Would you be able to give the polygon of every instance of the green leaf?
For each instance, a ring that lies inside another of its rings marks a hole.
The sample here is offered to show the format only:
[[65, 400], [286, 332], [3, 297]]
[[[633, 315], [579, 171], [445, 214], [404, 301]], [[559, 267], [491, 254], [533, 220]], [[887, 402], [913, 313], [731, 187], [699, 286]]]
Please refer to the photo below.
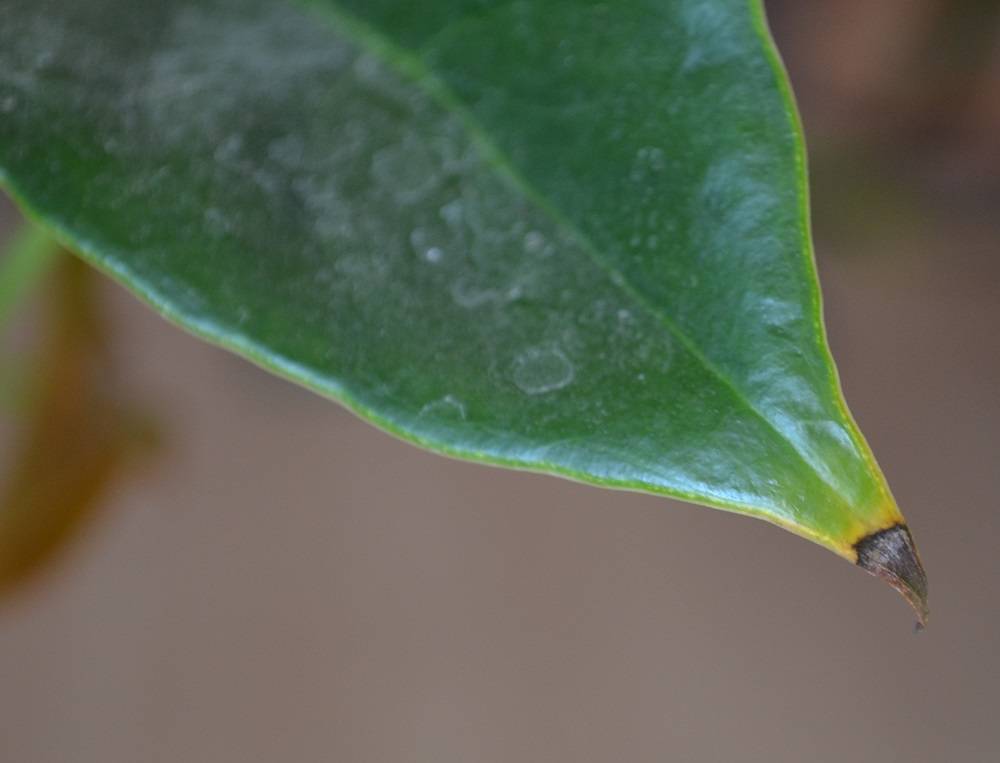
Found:
[[[677, 497], [767, 519], [859, 562], [901, 588], [923, 617], [924, 580], [901, 516], [842, 399], [823, 331], [808, 226], [803, 140], [786, 80], [757, 2], [726, 0], [520, 0], [430, 0], [417, 4], [386, 0], [167, 0], [154, 4], [117, 0], [5, 0], [0, 38], [0, 177], [22, 205], [88, 258], [187, 329], [333, 398], [403, 438], [451, 455]], [[914, 560], [905, 571], [892, 556]]]

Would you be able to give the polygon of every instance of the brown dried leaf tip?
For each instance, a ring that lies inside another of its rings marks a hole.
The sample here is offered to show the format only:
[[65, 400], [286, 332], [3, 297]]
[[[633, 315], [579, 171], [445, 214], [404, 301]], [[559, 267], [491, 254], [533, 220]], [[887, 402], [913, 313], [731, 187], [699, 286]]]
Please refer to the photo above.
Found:
[[929, 613], [927, 602], [927, 578], [911, 535], [905, 524], [898, 524], [889, 528], [867, 535], [854, 545], [857, 555], [857, 564], [871, 574], [882, 578], [903, 595], [916, 612], [918, 619], [918, 630], [926, 625]]

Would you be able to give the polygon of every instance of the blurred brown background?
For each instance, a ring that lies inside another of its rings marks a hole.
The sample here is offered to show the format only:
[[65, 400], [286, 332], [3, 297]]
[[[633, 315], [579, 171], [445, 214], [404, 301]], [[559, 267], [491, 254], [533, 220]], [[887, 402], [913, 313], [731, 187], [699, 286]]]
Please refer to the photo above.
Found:
[[[334, 406], [172, 328], [110, 283], [103, 288], [125, 384], [159, 419], [163, 440], [158, 457], [116, 489], [97, 520], [50, 573], [0, 608], [0, 760], [14, 762], [459, 761], [1000, 761], [1000, 464], [1000, 3], [968, 0], [785, 0], [767, 5], [800, 98], [812, 156], [816, 237], [829, 329], [847, 395], [917, 536], [931, 579], [932, 626], [916, 637], [903, 601], [886, 587], [817, 547], [760, 522], [643, 495], [607, 492], [555, 479], [449, 461], [396, 441]], [[1, 207], [4, 238], [16, 220], [8, 204]]]

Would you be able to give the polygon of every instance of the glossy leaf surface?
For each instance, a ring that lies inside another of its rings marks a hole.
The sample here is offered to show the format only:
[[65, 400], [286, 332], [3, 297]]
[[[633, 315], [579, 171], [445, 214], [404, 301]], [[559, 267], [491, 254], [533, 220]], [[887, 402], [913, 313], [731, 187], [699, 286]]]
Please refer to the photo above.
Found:
[[21, 203], [86, 256], [185, 327], [340, 401], [389, 430], [443, 453], [665, 494], [766, 518], [857, 561], [856, 542], [903, 522], [877, 467], [845, 408], [826, 346], [808, 231], [802, 141], [786, 81], [756, 2], [717, 0], [528, 1], [432, 0], [415, 5], [388, 0], [167, 0], [153, 4], [116, 0], [3, 0], [0, 48], [0, 174]]

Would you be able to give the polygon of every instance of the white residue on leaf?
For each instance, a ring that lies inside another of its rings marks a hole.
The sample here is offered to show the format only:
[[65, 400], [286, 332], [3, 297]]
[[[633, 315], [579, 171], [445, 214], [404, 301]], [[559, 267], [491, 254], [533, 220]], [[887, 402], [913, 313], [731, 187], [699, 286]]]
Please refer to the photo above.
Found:
[[555, 391], [566, 387], [574, 380], [575, 374], [574, 365], [562, 350], [555, 346], [540, 346], [526, 349], [515, 358], [511, 368], [511, 375], [514, 382], [519, 389], [529, 395], [537, 395]]
[[662, 148], [651, 146], [646, 146], [638, 149], [630, 174], [631, 181], [639, 183], [647, 181], [653, 176], [662, 172], [666, 169], [666, 155]]
[[440, 207], [440, 212], [441, 218], [449, 225], [455, 228], [460, 228], [464, 220], [464, 214], [463, 203], [461, 199], [456, 199]]
[[207, 229], [211, 235], [218, 237], [224, 236], [232, 232], [233, 228], [232, 223], [227, 216], [221, 209], [214, 207], [207, 207], [203, 214]]
[[420, 201], [434, 189], [440, 178], [437, 168], [441, 163], [430, 152], [425, 142], [417, 140], [414, 135], [406, 134], [402, 142], [384, 147], [375, 153], [372, 160], [371, 171], [376, 183], [389, 190], [400, 204], [412, 204]]
[[467, 309], [474, 309], [503, 301], [503, 292], [493, 288], [479, 288], [472, 284], [464, 278], [460, 278], [451, 285], [451, 294], [455, 302], [460, 306]]
[[525, 292], [524, 286], [516, 282], [504, 288], [479, 287], [473, 282], [461, 277], [451, 285], [451, 294], [456, 304], [467, 309], [475, 309], [490, 305], [501, 306], [522, 298]]
[[[192, 6], [176, 14], [167, 39], [172, 43], [157, 50], [151, 58], [145, 80], [135, 94], [160, 139], [172, 143], [206, 135], [216, 135], [227, 125], [228, 117], [238, 112], [248, 95], [270, 100], [300, 79], [317, 71], [336, 73], [350, 63], [353, 53], [347, 45], [329, 45], [329, 38], [318, 32], [308, 32], [303, 18], [282, 8], [257, 7], [252, 4], [221, 26], [210, 9]], [[314, 37], [316, 44], [302, 44], [307, 33]]]
[[682, 71], [690, 73], [699, 69], [718, 66], [729, 63], [738, 58], [743, 51], [741, 31], [736, 17], [723, 5], [708, 3], [691, 3], [684, 6], [682, 24], [688, 40], [687, 51], [682, 64]]
[[421, 409], [419, 413], [420, 417], [430, 416], [439, 417], [448, 417], [453, 418], [456, 416], [462, 420], [466, 420], [466, 409], [464, 404], [455, 395], [448, 394], [443, 397], [425, 404]]
[[243, 147], [244, 140], [242, 135], [238, 133], [234, 133], [229, 135], [219, 143], [214, 153], [215, 160], [221, 163], [229, 163], [235, 161], [239, 155]]
[[433, 264], [439, 264], [445, 258], [445, 251], [443, 247], [443, 243], [430, 229], [422, 227], [417, 227], [411, 232], [410, 239], [411, 245], [416, 253], [427, 262]]
[[528, 232], [524, 238], [524, 247], [526, 252], [530, 254], [537, 254], [544, 253], [546, 246], [546, 238], [542, 233], [533, 230]]

